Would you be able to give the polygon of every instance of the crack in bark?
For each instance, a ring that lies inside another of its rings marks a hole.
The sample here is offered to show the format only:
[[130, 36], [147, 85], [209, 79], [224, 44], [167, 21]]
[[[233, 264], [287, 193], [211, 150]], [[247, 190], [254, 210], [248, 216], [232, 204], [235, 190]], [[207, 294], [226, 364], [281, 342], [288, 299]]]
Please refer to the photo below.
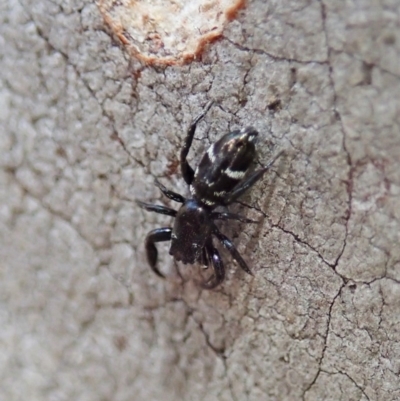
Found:
[[[348, 209], [345, 222], [345, 237], [343, 241], [343, 246], [336, 259], [333, 265], [329, 264], [336, 272], [336, 268], [345, 250], [349, 231], [348, 225], [351, 216], [352, 208], [353, 175], [352, 161], [350, 153], [346, 146], [346, 136], [342, 118], [338, 110], [337, 101], [338, 97], [333, 76], [333, 68], [331, 64], [331, 57], [332, 51], [329, 45], [328, 31], [326, 25], [326, 11], [324, 2], [322, 0], [318, 0], [321, 7], [321, 15], [328, 53], [329, 79], [334, 97], [333, 99], [334, 111], [341, 125], [342, 137], [342, 145], [345, 153], [348, 166], [349, 169], [347, 183], [347, 191], [348, 197], [347, 201], [348, 205]], [[308, 391], [313, 387], [322, 371], [321, 365], [322, 366], [328, 344], [327, 343], [329, 335], [332, 315], [332, 310], [335, 303], [345, 286], [346, 278], [340, 275], [340, 276], [344, 281], [335, 297], [333, 299], [329, 309], [327, 325], [324, 344], [320, 359], [318, 363], [319, 369], [313, 380], [312, 380], [303, 393], [302, 398], [304, 401]], [[362, 392], [367, 398], [369, 400], [364, 391], [355, 383], [354, 383]]]
[[339, 261], [345, 250], [348, 236], [348, 226], [351, 215], [352, 209], [353, 176], [352, 162], [350, 153], [346, 145], [346, 135], [342, 118], [337, 106], [338, 100], [335, 83], [333, 77], [333, 68], [331, 62], [331, 58], [332, 50], [329, 45], [328, 31], [326, 25], [326, 12], [325, 5], [323, 0], [318, 0], [321, 7], [321, 15], [323, 24], [323, 28], [326, 40], [325, 40], [327, 47], [328, 59], [327, 61], [329, 69], [329, 79], [333, 93], [333, 108], [341, 127], [342, 137], [342, 144], [343, 150], [346, 156], [346, 159], [349, 169], [347, 181], [347, 190], [348, 198], [347, 200], [348, 208], [345, 221], [345, 236], [342, 249], [339, 253], [334, 264], [335, 268], [338, 265]]
[[[328, 262], [321, 254], [318, 250], [306, 241], [300, 238], [300, 236], [293, 232], [282, 227], [278, 224], [269, 223], [272, 228], [276, 228], [285, 233], [293, 237], [297, 243], [305, 246], [315, 253], [322, 262], [334, 270], [334, 271], [342, 280], [346, 280], [346, 278], [337, 272], [336, 269], [339, 257], [338, 256], [337, 260], [333, 263]], [[251, 210], [255, 210], [263, 215], [263, 217], [269, 219], [268, 214], [258, 207], [254, 205], [250, 205], [246, 203], [241, 201], [237, 201], [236, 203], [240, 204], [245, 207]]]
[[370, 401], [370, 399], [368, 395], [366, 394], [364, 389], [351, 377], [348, 373], [340, 371], [337, 371], [347, 377], [361, 392], [366, 398], [369, 401]]
[[328, 311], [328, 318], [324, 335], [324, 345], [320, 357], [318, 361], [318, 370], [314, 378], [304, 390], [302, 396], [302, 400], [305, 401], [306, 394], [310, 391], [318, 379], [319, 375], [323, 372], [322, 366], [325, 355], [326, 350], [328, 347], [328, 338], [330, 330], [330, 326], [332, 317], [332, 310], [335, 303], [341, 294], [344, 287], [346, 286], [343, 282], [337, 293], [333, 298]]
[[295, 58], [285, 57], [281, 57], [268, 52], [262, 49], [253, 48], [245, 46], [235, 42], [227, 37], [225, 36], [220, 37], [230, 43], [238, 49], [245, 52], [258, 54], [267, 56], [276, 61], [285, 61], [289, 63], [293, 63], [294, 62], [303, 65], [315, 64], [322, 65], [328, 65], [328, 60], [324, 61], [309, 59], [311, 60], [300, 60]]

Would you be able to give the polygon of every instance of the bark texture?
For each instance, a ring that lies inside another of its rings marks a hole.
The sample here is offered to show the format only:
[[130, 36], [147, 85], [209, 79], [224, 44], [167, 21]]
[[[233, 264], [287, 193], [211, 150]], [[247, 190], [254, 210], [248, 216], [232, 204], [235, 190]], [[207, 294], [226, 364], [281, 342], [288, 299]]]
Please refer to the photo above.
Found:
[[[106, 29], [95, 4], [91, 1], [3, 0], [0, 5], [0, 400], [156, 400], [387, 401], [400, 399], [400, 6], [398, 1], [253, 0], [226, 29], [223, 38], [209, 47], [200, 60], [184, 67], [148, 68], [130, 59]], [[191, 279], [199, 274], [199, 266], [175, 266], [164, 247], [160, 246], [160, 266], [170, 279], [162, 281], [151, 273], [144, 258], [143, 239], [148, 230], [170, 224], [169, 218], [144, 212], [131, 201], [135, 199], [168, 203], [154, 186], [155, 176], [165, 185], [187, 195], [187, 189], [179, 176], [178, 151], [189, 122], [211, 98], [217, 102], [199, 128], [191, 157], [195, 162], [207, 145], [228, 130], [252, 124], [261, 132], [259, 161], [265, 164], [278, 148], [285, 149], [285, 158], [233, 209], [261, 222], [257, 225], [225, 224], [222, 230], [233, 239], [255, 275], [247, 276], [223, 253], [228, 272], [226, 282], [215, 291], [201, 291]]]

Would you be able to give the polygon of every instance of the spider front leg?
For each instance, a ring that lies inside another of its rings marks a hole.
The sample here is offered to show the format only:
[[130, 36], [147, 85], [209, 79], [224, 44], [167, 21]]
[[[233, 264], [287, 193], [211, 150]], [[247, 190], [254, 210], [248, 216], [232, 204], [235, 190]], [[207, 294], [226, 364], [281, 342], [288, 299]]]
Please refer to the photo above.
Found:
[[187, 161], [187, 156], [193, 141], [194, 136], [197, 124], [205, 115], [211, 107], [213, 103], [211, 100], [206, 106], [203, 112], [196, 117], [190, 126], [186, 136], [185, 141], [180, 154], [180, 162], [182, 175], [186, 183], [189, 185], [192, 183], [194, 176], [194, 171]]
[[145, 245], [147, 257], [148, 262], [152, 270], [160, 277], [165, 278], [165, 276], [160, 272], [156, 266], [158, 257], [158, 252], [155, 243], [158, 242], [168, 241], [172, 239], [171, 238], [172, 229], [168, 227], [160, 228], [151, 231], [146, 235]]
[[205, 246], [202, 251], [202, 252], [201, 256], [200, 261], [206, 269], [210, 264], [210, 260], [209, 255]]
[[164, 195], [175, 202], [184, 203], [186, 199], [181, 195], [173, 191], [169, 190], [157, 180], [156, 179], [155, 184], [160, 190], [161, 190]]
[[213, 233], [227, 250], [230, 252], [233, 259], [237, 261], [241, 268], [247, 273], [251, 275], [254, 275], [248, 267], [246, 263], [239, 253], [234, 245], [230, 239], [221, 233], [215, 225], [213, 227]]
[[137, 200], [136, 199], [136, 204], [141, 208], [148, 211], [153, 212], [160, 214], [168, 215], [174, 217], [176, 216], [177, 212], [177, 211], [174, 210], [167, 207], [158, 205], [150, 204]]
[[225, 276], [225, 269], [222, 260], [218, 251], [212, 244], [211, 239], [206, 245], [206, 251], [212, 264], [214, 270], [214, 274], [209, 280], [199, 285], [204, 289], [208, 289], [209, 290], [214, 288], [221, 284], [224, 280]]
[[245, 223], [258, 223], [258, 221], [252, 220], [238, 214], [227, 212], [212, 212], [210, 217], [214, 220], [225, 220], [223, 221], [230, 220], [236, 220]]

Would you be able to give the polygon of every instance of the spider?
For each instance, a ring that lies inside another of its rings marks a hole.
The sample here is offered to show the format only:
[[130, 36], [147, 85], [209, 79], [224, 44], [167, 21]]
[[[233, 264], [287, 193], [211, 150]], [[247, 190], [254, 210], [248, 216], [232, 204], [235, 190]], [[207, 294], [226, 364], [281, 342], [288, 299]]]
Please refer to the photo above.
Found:
[[244, 192], [258, 181], [282, 153], [280, 152], [264, 167], [249, 174], [249, 169], [255, 157], [255, 144], [259, 133], [252, 127], [248, 127], [228, 133], [210, 146], [203, 156], [195, 172], [188, 162], [187, 158], [194, 136], [197, 124], [205, 115], [213, 104], [211, 101], [205, 108], [203, 112], [194, 119], [189, 128], [180, 155], [180, 164], [182, 175], [190, 190], [191, 198], [186, 198], [179, 194], [169, 190], [157, 180], [155, 184], [165, 196], [172, 200], [182, 204], [178, 211], [167, 207], [136, 201], [138, 206], [148, 211], [167, 215], [175, 218], [173, 228], [169, 227], [157, 228], [148, 233], [145, 240], [145, 245], [148, 263], [153, 271], [160, 277], [165, 277], [159, 270], [157, 266], [158, 253], [155, 243], [165, 241], [171, 241], [169, 253], [178, 261], [188, 264], [200, 262], [205, 266], [213, 265], [214, 273], [210, 279], [200, 285], [206, 289], [212, 289], [222, 283], [225, 277], [225, 269], [219, 253], [213, 243], [213, 236], [218, 239], [245, 272], [252, 275], [252, 273], [230, 239], [220, 232], [215, 224], [215, 220], [235, 220], [245, 223], [258, 223], [240, 215], [228, 212], [221, 212], [213, 210], [220, 206], [227, 206], [236, 201]]

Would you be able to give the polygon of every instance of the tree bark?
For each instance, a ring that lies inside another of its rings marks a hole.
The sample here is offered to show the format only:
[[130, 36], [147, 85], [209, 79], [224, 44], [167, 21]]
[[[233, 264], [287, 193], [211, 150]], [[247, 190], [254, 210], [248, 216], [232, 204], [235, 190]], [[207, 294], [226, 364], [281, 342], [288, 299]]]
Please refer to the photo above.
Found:
[[[0, 268], [0, 356], [0, 399], [9, 400], [278, 400], [400, 400], [400, 69], [399, 2], [362, 1], [251, 1], [227, 27], [222, 38], [209, 46], [198, 60], [185, 66], [156, 67], [140, 65], [112, 36], [93, 1], [77, 0], [57, 3], [47, 0], [8, 0], [0, 5]], [[193, 166], [211, 142], [230, 130], [252, 125], [260, 132], [258, 163], [263, 165], [281, 149], [286, 152], [273, 169], [231, 210], [261, 221], [257, 224], [228, 223], [221, 228], [232, 239], [255, 275], [247, 275], [221, 250], [228, 275], [223, 285], [212, 291], [201, 290], [193, 279], [210, 274], [199, 267], [173, 263], [166, 244], [159, 246], [160, 268], [168, 278], [164, 281], [152, 274], [145, 259], [143, 241], [148, 230], [172, 224], [170, 218], [141, 211], [133, 201], [137, 199], [177, 207], [161, 196], [154, 184], [155, 177], [169, 188], [188, 196], [179, 168], [179, 151], [188, 125], [210, 99], [216, 103], [199, 126], [190, 159]]]

